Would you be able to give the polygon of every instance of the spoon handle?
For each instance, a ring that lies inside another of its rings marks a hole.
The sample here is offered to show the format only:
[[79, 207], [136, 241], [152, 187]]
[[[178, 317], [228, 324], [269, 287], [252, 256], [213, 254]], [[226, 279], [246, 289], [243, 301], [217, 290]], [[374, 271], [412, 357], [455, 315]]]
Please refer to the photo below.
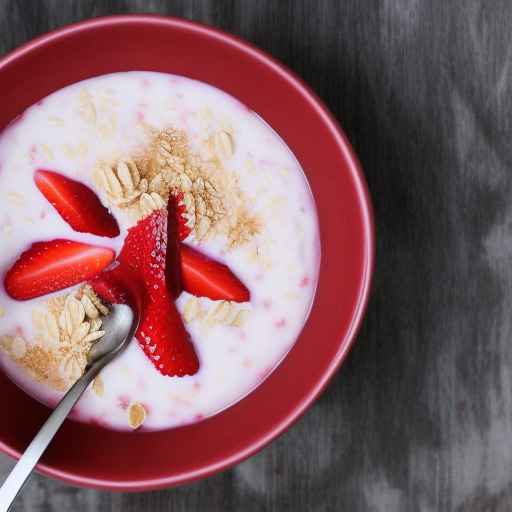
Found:
[[0, 512], [8, 512], [14, 500], [27, 480], [35, 466], [73, 407], [91, 382], [101, 369], [101, 365], [92, 365], [80, 379], [72, 386], [59, 403], [27, 448], [3, 484], [0, 489]]

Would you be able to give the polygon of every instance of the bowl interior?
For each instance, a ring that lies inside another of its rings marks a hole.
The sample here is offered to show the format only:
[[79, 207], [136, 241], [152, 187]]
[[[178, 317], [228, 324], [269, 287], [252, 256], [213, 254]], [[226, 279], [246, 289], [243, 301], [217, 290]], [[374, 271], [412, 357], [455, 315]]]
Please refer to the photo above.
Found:
[[[354, 155], [329, 115], [315, 97], [297, 80], [271, 59], [237, 39], [208, 28], [181, 20], [143, 16], [98, 19], [66, 28], [34, 41], [13, 53], [0, 63], [0, 94], [4, 101], [0, 114], [0, 127], [4, 127], [27, 107], [59, 88], [96, 75], [129, 70], [148, 70], [173, 73], [204, 81], [233, 95], [263, 117], [283, 138], [299, 160], [309, 180], [317, 205], [320, 225], [322, 260], [317, 293], [308, 322], [292, 350], [277, 369], [249, 396], [223, 412], [197, 424], [173, 430], [150, 433], [120, 433], [67, 421], [42, 460], [40, 471], [76, 484], [115, 489], [138, 490], [176, 485], [201, 477], [241, 460], [263, 446], [296, 419], [319, 393], [347, 352], [361, 318], [367, 296], [373, 256], [372, 222], [368, 196]], [[48, 410], [25, 395], [4, 376], [0, 374], [0, 398], [7, 413], [0, 425], [0, 448], [14, 456], [22, 451], [48, 414]]]

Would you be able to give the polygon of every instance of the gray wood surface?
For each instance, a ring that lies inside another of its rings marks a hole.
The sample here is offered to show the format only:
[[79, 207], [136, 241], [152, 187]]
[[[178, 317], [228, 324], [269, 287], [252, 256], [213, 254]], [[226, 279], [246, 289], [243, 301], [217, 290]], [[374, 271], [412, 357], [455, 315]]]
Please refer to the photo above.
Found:
[[[312, 410], [290, 431], [257, 456], [227, 472], [186, 488], [138, 495], [112, 494], [77, 489], [36, 476], [23, 494], [15, 511], [178, 511], [443, 511], [500, 512], [512, 510], [512, 260], [512, 131], [512, 2], [503, 0], [437, 0], [243, 1], [185, 0], [176, 1], [94, 0], [0, 0], [0, 51], [6, 51], [47, 30], [80, 19], [112, 13], [159, 12], [204, 21], [244, 37], [278, 57], [307, 80], [337, 115], [361, 157], [374, 199], [377, 220], [378, 252], [374, 294], [360, 339], [344, 367]], [[6, 473], [13, 463], [0, 455], [0, 476]]]

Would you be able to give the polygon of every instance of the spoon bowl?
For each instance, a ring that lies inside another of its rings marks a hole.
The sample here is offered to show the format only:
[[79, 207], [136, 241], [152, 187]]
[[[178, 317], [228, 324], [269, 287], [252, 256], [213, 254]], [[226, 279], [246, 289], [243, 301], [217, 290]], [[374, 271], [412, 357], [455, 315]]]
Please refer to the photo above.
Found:
[[88, 353], [88, 367], [100, 363], [102, 368], [114, 359], [127, 345], [134, 336], [139, 324], [139, 318], [129, 306], [121, 304], [111, 305], [111, 313], [103, 319], [103, 330], [105, 330], [105, 335], [96, 342]]

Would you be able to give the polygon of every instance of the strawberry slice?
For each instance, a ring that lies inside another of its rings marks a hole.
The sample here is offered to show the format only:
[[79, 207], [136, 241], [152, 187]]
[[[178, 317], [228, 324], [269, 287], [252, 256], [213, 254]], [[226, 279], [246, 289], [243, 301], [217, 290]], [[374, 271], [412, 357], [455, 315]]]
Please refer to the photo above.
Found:
[[27, 300], [66, 288], [92, 278], [112, 262], [115, 256], [113, 249], [62, 239], [34, 243], [29, 249], [21, 254], [18, 259], [5, 275], [4, 284], [7, 293], [13, 298], [19, 300]]
[[[175, 299], [181, 291], [181, 278], [179, 262], [179, 239], [181, 227], [177, 223], [176, 211], [173, 203], [169, 201], [169, 213], [164, 209], [156, 210], [146, 217], [138, 222], [136, 226], [130, 227], [118, 260], [131, 268], [142, 276], [149, 293], [158, 295], [161, 289], [167, 286]], [[166, 278], [166, 268], [169, 269]]]
[[[123, 247], [119, 256], [119, 261], [141, 276], [149, 295], [158, 295], [166, 286], [165, 272], [168, 237], [168, 218], [166, 209], [158, 209], [138, 222], [136, 226], [129, 229]], [[177, 297], [177, 281], [173, 287], [173, 295]], [[173, 232], [176, 237], [177, 229], [173, 228]], [[174, 227], [176, 222], [171, 222]], [[177, 240], [174, 245], [177, 246]]]
[[88, 283], [99, 297], [105, 301], [112, 304], [130, 304], [129, 292], [125, 282], [122, 278], [122, 273], [119, 272], [118, 268], [101, 272], [99, 275], [88, 281]]
[[[172, 202], [172, 211], [169, 207], [169, 212], [177, 218], [178, 222], [178, 235], [179, 241], [182, 241], [188, 237], [191, 232], [191, 228], [186, 224], [187, 220], [185, 215], [186, 213], [186, 208], [183, 202], [184, 197], [182, 192], [178, 192], [171, 195], [174, 199]], [[169, 205], [171, 202], [169, 200]]]
[[247, 288], [226, 265], [212, 259], [200, 252], [185, 244], [182, 244], [180, 252], [183, 288], [188, 292], [197, 296], [207, 297], [213, 300], [226, 300], [238, 302], [245, 302], [250, 300], [250, 293]]
[[[179, 288], [179, 266], [176, 274], [175, 262], [179, 256], [179, 225], [172, 204], [170, 213], [163, 209], [155, 211], [141, 221], [129, 231], [115, 267], [104, 272], [90, 282], [97, 293], [109, 302], [132, 302], [134, 297], [139, 301], [142, 319], [136, 336], [145, 353], [159, 372], [167, 376], [195, 375], [199, 368], [199, 362], [192, 343], [174, 303], [174, 299]], [[178, 278], [166, 278], [166, 261], [172, 262], [170, 276], [177, 274]], [[172, 288], [168, 290], [166, 280]]]
[[112, 238], [121, 234], [116, 220], [102, 204], [96, 194], [87, 186], [55, 172], [43, 169], [35, 171], [34, 180], [38, 188], [66, 222], [76, 231], [88, 233]]
[[166, 251], [165, 266], [161, 268], [165, 271], [165, 282], [168, 290], [172, 293], [173, 297], [177, 298], [181, 292], [182, 284], [181, 279], [181, 269], [180, 242], [183, 236], [182, 225], [182, 221], [183, 217], [180, 212], [177, 206], [178, 202], [169, 200], [168, 204], [166, 242]]
[[[158, 294], [166, 280], [167, 287], [174, 298], [178, 297], [181, 290], [181, 283], [184, 290], [194, 295], [207, 297], [213, 300], [227, 300], [239, 302], [250, 301], [250, 293], [245, 286], [227, 266], [212, 259], [186, 244], [180, 244], [178, 253], [176, 237], [180, 238], [179, 225], [177, 235], [173, 228], [177, 224], [171, 220], [176, 218], [174, 205], [170, 202], [167, 222], [165, 210], [157, 210], [129, 230], [119, 260], [129, 265], [143, 276], [147, 287], [152, 294]], [[181, 268], [181, 272], [177, 272], [177, 268]], [[167, 233], [168, 226], [172, 226]], [[174, 248], [171, 252], [171, 244]]]
[[97, 294], [104, 300], [113, 304], [129, 304], [137, 310], [142, 311], [146, 300], [146, 293], [145, 286], [138, 274], [128, 267], [116, 261], [114, 265], [105, 270], [88, 282]]
[[137, 333], [137, 338], [145, 353], [159, 372], [167, 376], [182, 376], [195, 374], [199, 368], [199, 361], [182, 320], [172, 298], [167, 291], [162, 290], [159, 296], [154, 296], [143, 313], [141, 325]]

